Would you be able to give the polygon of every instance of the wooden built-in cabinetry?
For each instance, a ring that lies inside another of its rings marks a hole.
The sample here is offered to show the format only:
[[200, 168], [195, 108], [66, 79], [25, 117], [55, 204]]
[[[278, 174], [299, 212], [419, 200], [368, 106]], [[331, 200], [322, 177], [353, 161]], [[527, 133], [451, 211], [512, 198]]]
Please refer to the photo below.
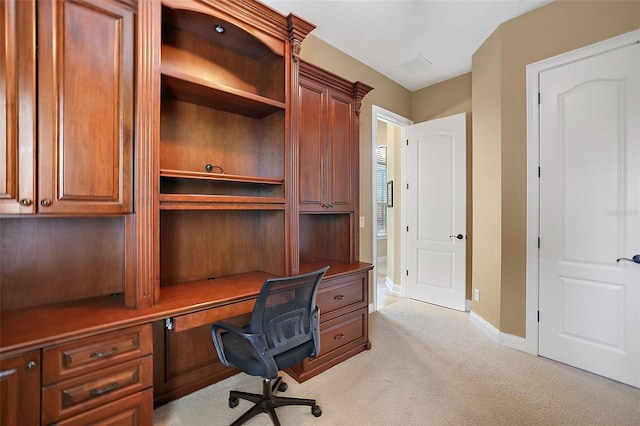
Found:
[[85, 214], [131, 212], [133, 171], [131, 166], [133, 145], [134, 7], [114, 1], [77, 2], [71, 1], [56, 2], [24, 0], [3, 2], [0, 8], [4, 13], [2, 21], [7, 34], [13, 34], [4, 50], [3, 59], [6, 65], [3, 91], [7, 113], [2, 118], [7, 137], [0, 149], [7, 168], [0, 180], [0, 214], [62, 213]]
[[162, 404], [238, 372], [219, 363], [209, 333], [210, 324], [219, 320], [246, 323], [262, 283], [269, 277], [291, 275], [330, 265], [318, 295], [322, 325], [321, 355], [289, 371], [297, 380], [304, 381], [368, 347], [369, 264], [358, 262], [358, 131], [361, 100], [371, 88], [362, 83], [352, 83], [299, 59], [301, 42], [315, 26], [293, 15], [284, 16], [254, 0], [166, 0], [158, 1], [104, 0], [24, 1], [10, 0], [0, 4], [0, 30], [9, 37], [0, 48], [0, 87], [5, 114], [0, 119], [6, 141], [0, 147], [0, 157], [7, 170], [0, 178], [0, 259], [2, 390], [16, 391], [3, 404], [2, 424], [14, 424], [28, 406], [41, 407], [33, 421], [19, 424], [83, 424], [122, 419], [127, 424], [149, 424], [152, 404]]
[[31, 426], [39, 424], [40, 414], [36, 407], [40, 407], [40, 375], [41, 367], [39, 349], [17, 355], [0, 355], [0, 425], [16, 425]]
[[[134, 263], [127, 259], [134, 251], [135, 230], [132, 225], [133, 173], [134, 83], [134, 34], [136, 10], [134, 2], [102, 1], [11, 1], [2, 2], [0, 21], [8, 38], [1, 53], [3, 106], [6, 113], [1, 118], [5, 137], [0, 146], [0, 157], [6, 166], [0, 178], [0, 215], [11, 215], [0, 219], [1, 281], [2, 299], [0, 309], [7, 311], [98, 296], [125, 293], [127, 288], [135, 287]], [[134, 291], [129, 299], [122, 304], [133, 305]]]
[[[149, 415], [152, 404], [152, 375], [153, 353], [151, 325], [148, 324], [98, 335], [43, 349], [42, 384], [42, 424], [83, 424], [87, 420], [106, 422], [117, 417], [121, 424], [149, 424], [151, 420]], [[112, 403], [125, 398], [126, 402], [122, 404]]]

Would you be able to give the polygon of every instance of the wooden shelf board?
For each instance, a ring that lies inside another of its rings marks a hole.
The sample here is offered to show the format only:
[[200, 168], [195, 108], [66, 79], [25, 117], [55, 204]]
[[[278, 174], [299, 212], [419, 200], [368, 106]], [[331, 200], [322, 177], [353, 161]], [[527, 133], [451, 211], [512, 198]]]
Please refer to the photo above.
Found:
[[284, 184], [284, 178], [274, 178], [254, 176], [239, 175], [215, 173], [198, 172], [190, 171], [162, 169], [160, 171], [160, 176], [163, 177], [187, 179], [207, 180], [244, 183], [250, 183], [272, 185], [280, 185]]
[[218, 209], [231, 210], [284, 210], [286, 198], [277, 197], [260, 197], [238, 196], [212, 195], [188, 194], [159, 194], [160, 210], [214, 210]]
[[285, 103], [230, 87], [216, 84], [212, 81], [199, 78], [168, 67], [161, 66], [163, 92], [175, 99], [250, 117], [257, 118], [263, 118], [277, 111], [282, 111], [286, 109]]

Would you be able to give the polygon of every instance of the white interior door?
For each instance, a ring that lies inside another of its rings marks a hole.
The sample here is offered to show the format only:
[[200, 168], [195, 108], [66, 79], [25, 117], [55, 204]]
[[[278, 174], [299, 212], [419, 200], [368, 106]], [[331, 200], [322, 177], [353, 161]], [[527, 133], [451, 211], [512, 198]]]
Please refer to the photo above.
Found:
[[407, 177], [408, 182], [407, 201], [407, 297], [459, 310], [465, 310], [466, 278], [465, 273], [466, 237], [466, 119], [464, 113], [417, 124], [408, 127]]
[[635, 386], [640, 386], [640, 264], [624, 260], [617, 263], [617, 258], [630, 258], [640, 252], [640, 46], [635, 43], [540, 73], [540, 191], [539, 354]]

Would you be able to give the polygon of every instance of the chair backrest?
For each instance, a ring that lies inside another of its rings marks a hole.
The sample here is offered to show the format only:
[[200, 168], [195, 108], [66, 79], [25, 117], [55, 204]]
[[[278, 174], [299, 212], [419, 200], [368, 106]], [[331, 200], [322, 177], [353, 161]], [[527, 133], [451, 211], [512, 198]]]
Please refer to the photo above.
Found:
[[274, 278], [266, 280], [259, 294], [252, 314], [250, 326], [252, 333], [260, 333], [265, 335], [271, 354], [274, 356], [301, 345], [312, 339], [316, 341], [316, 347], [319, 348], [318, 311], [316, 304], [316, 296], [319, 284], [329, 265], [319, 270], [291, 277]]

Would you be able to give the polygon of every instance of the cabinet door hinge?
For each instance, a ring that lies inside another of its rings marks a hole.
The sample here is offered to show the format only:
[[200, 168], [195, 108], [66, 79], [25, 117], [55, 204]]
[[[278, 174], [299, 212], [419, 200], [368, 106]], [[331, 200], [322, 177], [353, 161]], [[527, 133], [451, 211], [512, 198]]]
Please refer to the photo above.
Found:
[[173, 330], [174, 326], [174, 322], [173, 318], [166, 318], [165, 321], [165, 326], [167, 330]]

